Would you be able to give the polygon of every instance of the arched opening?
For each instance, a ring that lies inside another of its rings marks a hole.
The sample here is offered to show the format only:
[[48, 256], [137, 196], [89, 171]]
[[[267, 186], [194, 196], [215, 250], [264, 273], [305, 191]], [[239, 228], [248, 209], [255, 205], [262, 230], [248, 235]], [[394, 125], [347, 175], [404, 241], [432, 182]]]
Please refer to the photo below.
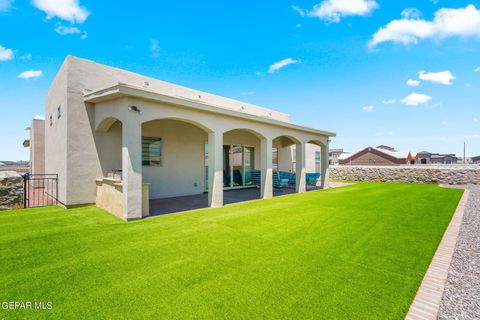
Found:
[[260, 198], [261, 174], [261, 140], [264, 137], [259, 133], [249, 129], [240, 128], [225, 132], [223, 136], [223, 175], [224, 199], [225, 204]]
[[300, 144], [300, 141], [294, 137], [286, 135], [281, 135], [272, 140], [272, 170], [273, 196], [277, 196], [296, 192], [296, 187], [297, 181], [296, 177], [297, 173], [296, 162], [296, 146]]
[[123, 125], [121, 121], [113, 117], [107, 117], [97, 126], [96, 130], [98, 133], [96, 136], [96, 142], [98, 154], [103, 176], [110, 179], [122, 180], [122, 137]]
[[200, 208], [208, 206], [207, 187], [206, 183], [208, 175], [206, 168], [206, 144], [208, 140], [208, 128], [195, 122], [182, 119], [167, 118], [148, 121], [142, 124], [142, 156], [142, 177], [143, 183], [149, 183], [150, 215], [157, 215]]
[[421, 164], [427, 164], [427, 159], [426, 158], [422, 158], [421, 160]]

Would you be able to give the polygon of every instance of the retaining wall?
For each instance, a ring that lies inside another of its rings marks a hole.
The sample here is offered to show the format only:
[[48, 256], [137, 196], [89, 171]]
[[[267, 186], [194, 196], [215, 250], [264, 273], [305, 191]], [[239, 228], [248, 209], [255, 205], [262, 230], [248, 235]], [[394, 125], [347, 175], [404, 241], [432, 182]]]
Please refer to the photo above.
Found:
[[11, 209], [16, 208], [23, 207], [23, 179], [17, 172], [13, 171], [4, 171], [0, 173], [0, 210]]
[[436, 166], [428, 165], [412, 165], [410, 166], [330, 166], [330, 180], [337, 180], [367, 181], [376, 182], [392, 182], [450, 184], [454, 185], [463, 184], [480, 184], [480, 165], [465, 165], [461, 166], [453, 165]]

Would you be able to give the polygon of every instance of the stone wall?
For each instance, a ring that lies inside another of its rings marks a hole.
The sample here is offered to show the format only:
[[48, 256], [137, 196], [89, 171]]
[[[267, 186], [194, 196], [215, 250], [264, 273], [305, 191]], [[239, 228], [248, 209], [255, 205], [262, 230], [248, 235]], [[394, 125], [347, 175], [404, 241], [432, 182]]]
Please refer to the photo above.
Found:
[[423, 183], [446, 184], [480, 184], [480, 165], [446, 165], [442, 166], [430, 165], [406, 165], [404, 166], [330, 166], [330, 180], [337, 180], [365, 181], [388, 182]]
[[13, 171], [5, 171], [0, 173], [0, 210], [11, 209], [23, 207], [23, 179], [17, 172]]

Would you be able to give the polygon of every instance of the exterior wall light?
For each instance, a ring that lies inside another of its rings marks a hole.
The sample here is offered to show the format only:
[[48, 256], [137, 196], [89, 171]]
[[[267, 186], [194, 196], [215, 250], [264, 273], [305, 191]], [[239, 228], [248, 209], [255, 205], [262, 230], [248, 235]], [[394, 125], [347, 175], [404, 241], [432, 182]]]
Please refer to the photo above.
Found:
[[132, 106], [128, 107], [129, 112], [130, 111], [137, 112], [139, 114], [141, 114], [143, 111], [139, 108], [136, 106]]

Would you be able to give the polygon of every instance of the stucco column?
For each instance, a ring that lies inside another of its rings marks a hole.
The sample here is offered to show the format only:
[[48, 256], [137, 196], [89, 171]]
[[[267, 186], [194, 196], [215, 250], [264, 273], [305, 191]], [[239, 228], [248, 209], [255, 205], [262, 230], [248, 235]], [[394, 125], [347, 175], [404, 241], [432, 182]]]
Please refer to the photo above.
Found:
[[329, 188], [329, 145], [328, 140], [325, 145], [321, 147], [321, 189], [325, 189]]
[[209, 176], [208, 181], [208, 205], [211, 207], [219, 207], [223, 205], [223, 132], [208, 132], [208, 172]]
[[298, 193], [302, 193], [306, 191], [306, 143], [302, 142], [297, 144], [296, 145], [296, 192]]
[[265, 139], [261, 139], [261, 151], [260, 149], [261, 157], [261, 191], [260, 198], [271, 198], [273, 195], [273, 189], [272, 166], [272, 139], [268, 138], [263, 138]]
[[140, 219], [142, 216], [142, 173], [141, 150], [141, 123], [134, 121], [124, 121], [122, 128], [122, 154], [123, 206], [123, 215], [126, 220]]

